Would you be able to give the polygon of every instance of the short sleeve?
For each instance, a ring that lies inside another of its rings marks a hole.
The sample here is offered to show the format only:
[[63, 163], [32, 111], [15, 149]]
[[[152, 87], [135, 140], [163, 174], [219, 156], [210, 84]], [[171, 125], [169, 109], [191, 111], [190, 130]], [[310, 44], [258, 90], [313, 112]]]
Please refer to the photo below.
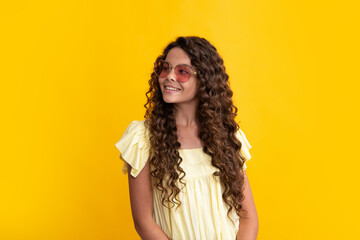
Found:
[[[251, 159], [251, 156], [249, 151], [252, 147], [246, 137], [244, 133], [240, 128], [236, 133], [236, 136], [241, 143], [242, 143], [241, 150], [240, 149], [241, 154], [245, 157], [245, 162], [246, 162]], [[244, 164], [243, 169], [244, 171], [247, 167], [245, 163]]]
[[145, 125], [144, 124], [145, 119], [141, 121], [135, 121], [131, 122], [125, 131], [121, 138], [115, 145], [120, 152], [120, 159], [124, 161], [124, 165], [122, 171], [125, 175], [128, 171], [127, 166], [128, 163], [132, 168], [130, 173], [133, 177], [137, 177], [137, 176], [145, 166], [149, 156], [149, 140]]

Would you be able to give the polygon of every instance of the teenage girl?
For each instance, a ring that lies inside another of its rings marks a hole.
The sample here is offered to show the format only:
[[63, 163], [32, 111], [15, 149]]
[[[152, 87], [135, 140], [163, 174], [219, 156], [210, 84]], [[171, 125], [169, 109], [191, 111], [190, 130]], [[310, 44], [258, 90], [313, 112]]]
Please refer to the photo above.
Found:
[[251, 147], [243, 132], [235, 120], [237, 109], [233, 104], [232, 93], [222, 60], [215, 47], [202, 37], [180, 37], [168, 45], [156, 60], [149, 84], [147, 98], [145, 120], [132, 122], [116, 145], [121, 153], [120, 158], [125, 162], [123, 170], [128, 176], [132, 214], [136, 230], [142, 239], [147, 240], [171, 239], [176, 240], [235, 240], [256, 240], [258, 229], [258, 217], [246, 172], [246, 161], [251, 158], [249, 151]]

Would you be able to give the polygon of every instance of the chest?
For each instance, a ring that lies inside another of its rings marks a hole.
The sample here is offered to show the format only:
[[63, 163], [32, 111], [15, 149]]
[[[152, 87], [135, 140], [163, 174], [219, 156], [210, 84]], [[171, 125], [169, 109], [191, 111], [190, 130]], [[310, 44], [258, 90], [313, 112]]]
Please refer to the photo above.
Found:
[[185, 179], [196, 178], [208, 177], [212, 175], [213, 175], [214, 172], [218, 170], [218, 169], [213, 166], [212, 165], [211, 161], [211, 157], [203, 152], [202, 148], [196, 148], [192, 149], [187, 149], [179, 150], [180, 157], [181, 157], [183, 161], [181, 162], [180, 167], [185, 171], [186, 175]]

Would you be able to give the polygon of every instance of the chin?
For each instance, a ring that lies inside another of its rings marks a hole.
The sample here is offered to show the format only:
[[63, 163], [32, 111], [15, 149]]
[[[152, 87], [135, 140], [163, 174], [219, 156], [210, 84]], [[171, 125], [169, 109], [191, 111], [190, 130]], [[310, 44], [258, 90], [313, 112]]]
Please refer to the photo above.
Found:
[[169, 104], [172, 104], [189, 103], [195, 100], [194, 99], [188, 96], [184, 96], [181, 94], [170, 94], [164, 93], [166, 94], [162, 94], [163, 101]]
[[179, 101], [176, 101], [176, 99], [169, 98], [165, 97], [163, 97], [164, 102], [169, 103], [176, 103]]
[[178, 96], [171, 94], [166, 93], [162, 93], [162, 97], [164, 101], [164, 102], [169, 103], [178, 103], [179, 101], [179, 96]]

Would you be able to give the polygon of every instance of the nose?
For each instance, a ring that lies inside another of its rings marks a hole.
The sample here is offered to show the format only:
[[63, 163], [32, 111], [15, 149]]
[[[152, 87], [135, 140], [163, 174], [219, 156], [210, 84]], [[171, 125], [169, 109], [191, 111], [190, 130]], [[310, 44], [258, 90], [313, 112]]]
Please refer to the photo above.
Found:
[[173, 68], [171, 69], [170, 70], [170, 71], [167, 76], [167, 78], [171, 81], [176, 81], [176, 77], [174, 68]]

